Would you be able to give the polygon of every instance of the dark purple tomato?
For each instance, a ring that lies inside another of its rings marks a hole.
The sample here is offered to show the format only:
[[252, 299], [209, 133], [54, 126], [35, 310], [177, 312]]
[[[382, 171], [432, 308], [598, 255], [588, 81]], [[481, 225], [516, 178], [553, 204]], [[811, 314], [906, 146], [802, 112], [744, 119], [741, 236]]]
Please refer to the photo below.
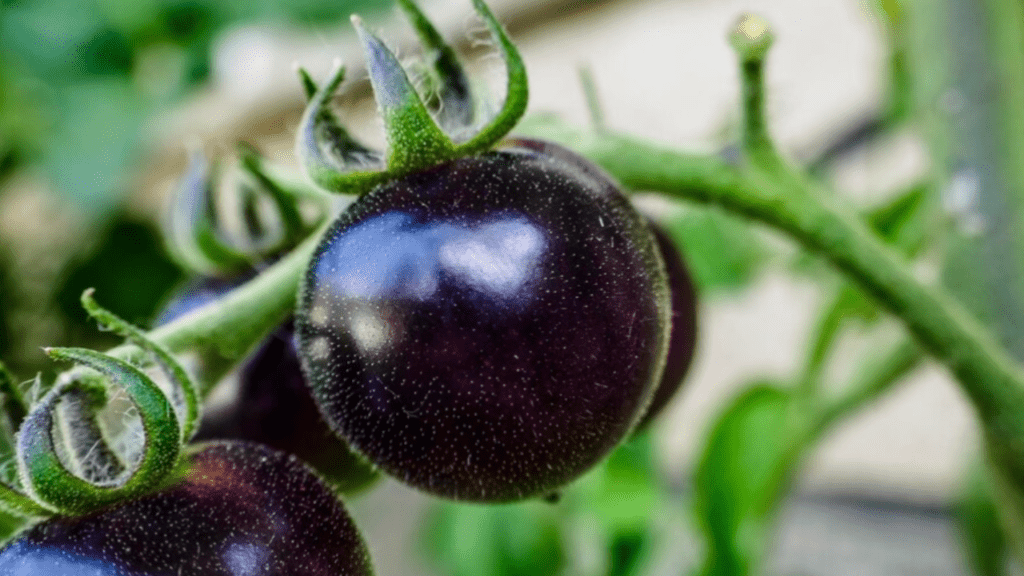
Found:
[[175, 293], [158, 314], [153, 325], [158, 326], [168, 323], [177, 318], [216, 300], [251, 277], [247, 275], [237, 278], [204, 277], [190, 282]]
[[[254, 352], [240, 370], [237, 393], [227, 403], [205, 413], [196, 435], [196, 441], [230, 439], [257, 442], [295, 455], [312, 466], [340, 492], [350, 494], [363, 489], [379, 477], [379, 473], [350, 449], [346, 443], [334, 434], [321, 416], [304, 380], [294, 344], [292, 324], [289, 320]], [[234, 280], [206, 278], [194, 282], [180, 292], [158, 317], [157, 325], [173, 320], [178, 316], [218, 299], [248, 278], [244, 277]]]
[[[671, 329], [666, 364], [662, 377], [644, 417], [636, 429], [637, 433], [644, 430], [662, 411], [680, 388], [692, 362], [696, 346], [697, 324], [697, 303], [695, 286], [681, 253], [663, 228], [647, 219], [665, 266], [671, 295]], [[513, 137], [505, 141], [507, 145], [532, 149], [556, 157], [563, 162], [571, 164], [577, 169], [594, 177], [601, 177], [601, 169], [570, 150], [533, 139]]]
[[54, 517], [35, 525], [0, 550], [0, 574], [14, 576], [237, 576], [258, 574], [300, 576], [371, 575], [368, 553], [358, 531], [334, 493], [298, 459], [257, 444], [237, 443], [214, 443], [201, 446], [186, 459], [187, 469], [181, 479], [157, 493], [85, 516], [72, 518]]
[[317, 470], [342, 493], [354, 493], [379, 477], [379, 473], [349, 449], [348, 445], [335, 434], [325, 422], [311, 396], [302, 374], [293, 338], [292, 322], [288, 322], [267, 340], [244, 366], [239, 375], [239, 395], [230, 403], [205, 415], [196, 436], [197, 440], [212, 439], [239, 439], [257, 442], [294, 454]]
[[692, 362], [696, 346], [697, 326], [697, 300], [695, 286], [679, 250], [663, 229], [652, 223], [651, 228], [665, 264], [671, 296], [672, 318], [668, 352], [664, 372], [646, 414], [636, 430], [643, 430], [661, 413], [681, 386]]
[[560, 159], [571, 152], [514, 144], [502, 150], [461, 159], [391, 181], [358, 200], [326, 231], [305, 275], [295, 324], [304, 369], [316, 400], [329, 423], [369, 460], [400, 480], [440, 496], [479, 501], [507, 501], [550, 493], [590, 468], [623, 440], [642, 417], [661, 374], [668, 338], [669, 308], [667, 279], [649, 229], [615, 185], [594, 167]]

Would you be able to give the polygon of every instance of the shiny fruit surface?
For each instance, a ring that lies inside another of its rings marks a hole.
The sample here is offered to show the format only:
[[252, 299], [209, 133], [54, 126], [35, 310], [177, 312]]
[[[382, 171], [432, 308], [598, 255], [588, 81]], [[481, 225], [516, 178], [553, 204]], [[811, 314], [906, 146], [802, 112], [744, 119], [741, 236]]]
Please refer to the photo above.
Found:
[[[321, 416], [303, 377], [293, 337], [293, 324], [289, 319], [253, 352], [240, 369], [237, 389], [227, 402], [216, 404], [205, 413], [194, 440], [240, 440], [259, 443], [295, 455], [318, 471], [335, 489], [349, 496], [369, 486], [380, 474], [349, 449], [348, 445], [333, 432]], [[157, 326], [166, 323], [201, 306], [214, 302], [247, 279], [248, 274], [234, 279], [200, 278], [182, 289], [165, 307], [158, 317]]]
[[[669, 236], [666, 230], [645, 212], [640, 211], [647, 219], [657, 247], [665, 266], [670, 292], [671, 314], [671, 329], [667, 356], [662, 378], [655, 391], [649, 407], [641, 422], [636, 428], [638, 432], [648, 427], [660, 414], [680, 389], [692, 363], [696, 347], [697, 333], [697, 298], [696, 287], [680, 250]], [[552, 156], [593, 177], [600, 177], [601, 172], [599, 168], [570, 150], [533, 139], [521, 138], [512, 138], [506, 141], [508, 145], [535, 150]]]
[[293, 340], [292, 322], [288, 322], [267, 339], [240, 370], [238, 395], [231, 402], [205, 414], [196, 440], [235, 439], [257, 442], [295, 455], [321, 473], [341, 493], [352, 494], [371, 484], [379, 475], [334, 434], [321, 416], [302, 375], [298, 356]]
[[358, 200], [326, 231], [305, 275], [296, 316], [296, 331], [305, 372], [315, 399], [328, 422], [359, 451], [390, 475], [439, 496], [478, 501], [506, 501], [547, 494], [579, 476], [613, 449], [632, 430], [642, 416], [662, 373], [670, 316], [666, 275], [649, 229], [614, 183], [580, 157], [577, 163], [543, 149], [554, 145], [533, 142], [461, 159], [391, 181]]
[[362, 576], [372, 574], [366, 548], [352, 521], [332, 491], [317, 476], [295, 458], [259, 445], [240, 443], [201, 444], [186, 460], [187, 469], [179, 480], [159, 492], [85, 516], [73, 518], [55, 517], [41, 522], [12, 540], [0, 553], [0, 574], [26, 576], [160, 576], [184, 574], [192, 576], [238, 576], [254, 574], [285, 574], [297, 576]]

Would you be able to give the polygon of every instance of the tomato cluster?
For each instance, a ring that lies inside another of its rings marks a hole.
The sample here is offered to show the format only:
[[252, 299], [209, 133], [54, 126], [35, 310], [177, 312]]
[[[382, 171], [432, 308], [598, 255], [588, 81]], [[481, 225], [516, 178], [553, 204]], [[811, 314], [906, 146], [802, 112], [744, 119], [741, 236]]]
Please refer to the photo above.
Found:
[[[0, 573], [229, 574], [243, 573], [370, 574], [365, 545], [336, 497], [372, 482], [377, 468], [407, 484], [445, 498], [497, 503], [552, 495], [585, 472], [662, 410], [679, 386], [694, 354], [696, 317], [694, 288], [677, 249], [632, 206], [620, 188], [596, 166], [566, 148], [531, 139], [502, 139], [525, 108], [525, 78], [518, 55], [482, 1], [474, 3], [504, 49], [510, 89], [502, 112], [483, 128], [460, 68], [425, 18], [409, 0], [401, 0], [423, 39], [435, 51], [440, 103], [430, 116], [391, 52], [356, 23], [367, 50], [371, 77], [389, 135], [389, 153], [377, 153], [353, 141], [324, 106], [344, 74], [340, 69], [322, 89], [303, 77], [311, 99], [299, 131], [297, 150], [312, 181], [334, 191], [363, 193], [325, 229], [302, 277], [294, 316], [253, 352], [238, 373], [238, 388], [230, 402], [206, 413], [195, 439], [222, 442], [194, 445], [170, 477], [144, 495], [76, 515], [59, 515], [34, 525], [0, 551]], [[235, 267], [245, 255], [215, 245], [215, 230], [201, 218], [207, 190], [196, 177], [184, 202], [191, 226], [174, 228], [187, 261], [205, 264], [226, 256]], [[225, 280], [200, 280], [169, 306], [159, 321], [170, 321], [198, 306], [210, 308], [251, 273]], [[134, 329], [101, 310], [89, 312], [153, 353], [164, 367], [176, 363]], [[300, 212], [279, 193], [276, 199], [290, 226], [286, 239], [301, 236]], [[169, 423], [169, 434], [188, 442], [199, 415], [194, 405], [182, 428]], [[147, 378], [134, 366], [115, 364], [137, 379]], [[272, 178], [257, 171], [256, 176], [274, 188]], [[56, 455], [43, 464], [59, 469]]]

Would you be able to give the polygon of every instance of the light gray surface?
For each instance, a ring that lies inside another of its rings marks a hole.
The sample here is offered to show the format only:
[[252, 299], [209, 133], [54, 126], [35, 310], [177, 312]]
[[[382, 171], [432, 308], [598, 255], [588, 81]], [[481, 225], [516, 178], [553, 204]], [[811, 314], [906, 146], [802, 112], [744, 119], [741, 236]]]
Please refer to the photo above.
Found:
[[963, 576], [970, 574], [964, 560], [956, 530], [945, 511], [930, 508], [902, 507], [864, 501], [834, 501], [802, 498], [787, 506], [782, 517], [775, 550], [769, 572], [780, 575], [833, 576]]

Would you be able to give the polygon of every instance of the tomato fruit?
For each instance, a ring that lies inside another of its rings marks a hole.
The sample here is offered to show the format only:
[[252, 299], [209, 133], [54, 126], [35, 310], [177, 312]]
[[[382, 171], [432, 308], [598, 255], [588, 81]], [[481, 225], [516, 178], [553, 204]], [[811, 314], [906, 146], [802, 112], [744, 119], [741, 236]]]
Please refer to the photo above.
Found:
[[663, 228], [651, 222], [651, 229], [665, 264], [671, 296], [671, 305], [672, 315], [669, 345], [664, 372], [646, 414], [637, 429], [645, 429], [663, 410], [679, 390], [692, 363], [696, 347], [697, 325], [697, 296], [694, 283], [679, 250]]
[[179, 480], [159, 492], [81, 517], [54, 517], [33, 526], [0, 550], [0, 573], [23, 575], [68, 575], [157, 576], [184, 574], [193, 576], [249, 574], [286, 574], [307, 576], [368, 575], [372, 573], [366, 548], [358, 531], [334, 493], [296, 458], [260, 445], [243, 443], [215, 443], [200, 446], [186, 460], [186, 470]]
[[[304, 380], [294, 343], [292, 323], [290, 319], [273, 334], [252, 354], [239, 371], [237, 391], [228, 402], [217, 406], [205, 413], [196, 435], [196, 440], [241, 440], [260, 443], [297, 456], [315, 469], [340, 492], [351, 495], [369, 485], [380, 476], [334, 434], [321, 416]], [[156, 323], [163, 324], [196, 308], [217, 300], [248, 277], [243, 276], [232, 280], [209, 277], [191, 283], [167, 304]]]
[[[671, 330], [664, 372], [642, 421], [636, 428], [638, 432], [646, 428], [664, 409], [680, 388], [692, 362], [696, 346], [697, 324], [697, 297], [695, 285], [686, 265], [682, 254], [664, 228], [648, 217], [648, 222], [658, 250], [664, 262], [670, 291], [671, 315]], [[601, 177], [601, 171], [587, 160], [563, 147], [532, 139], [512, 137], [505, 141], [507, 145], [525, 148], [556, 157], [559, 161], [572, 165], [575, 169], [594, 177]], [[642, 215], [649, 216], [642, 211]]]
[[478, 501], [506, 501], [547, 494], [582, 474], [622, 441], [642, 417], [661, 374], [666, 352], [670, 316], [667, 278], [649, 229], [614, 183], [581, 157], [550, 144], [512, 141], [500, 150], [462, 158], [391, 180], [360, 198], [327, 229], [305, 275], [296, 314], [296, 330], [303, 367], [315, 398], [329, 424], [372, 462], [400, 480], [439, 496]]

